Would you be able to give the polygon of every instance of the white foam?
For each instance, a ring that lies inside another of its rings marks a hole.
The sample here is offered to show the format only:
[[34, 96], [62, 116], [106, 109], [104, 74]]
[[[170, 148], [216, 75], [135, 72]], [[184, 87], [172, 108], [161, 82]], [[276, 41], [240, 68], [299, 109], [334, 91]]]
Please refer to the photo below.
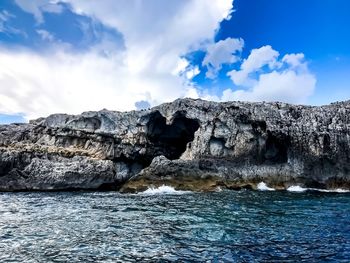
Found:
[[293, 192], [297, 192], [314, 191], [330, 193], [349, 193], [350, 191], [350, 190], [342, 189], [327, 189], [309, 188], [305, 188], [298, 186], [291, 186], [287, 188], [287, 191]]
[[297, 186], [291, 186], [287, 188], [287, 191], [292, 192], [303, 192], [308, 190], [309, 189], [305, 188], [295, 185]]
[[349, 193], [350, 191], [350, 190], [340, 189], [341, 188], [337, 189], [323, 189], [311, 188], [307, 189], [309, 190], [322, 192], [333, 193]]
[[350, 193], [350, 190], [340, 189], [335, 189], [333, 190], [329, 190], [330, 192], [343, 193]]
[[218, 192], [222, 192], [223, 191], [221, 187], [219, 186], [217, 187], [216, 187], [215, 191]]
[[169, 186], [163, 185], [156, 188], [152, 187], [151, 187], [146, 190], [145, 191], [140, 193], [141, 194], [149, 195], [166, 194], [177, 194], [192, 193], [189, 191], [185, 191], [175, 190], [173, 187]]
[[275, 189], [273, 188], [268, 187], [264, 182], [260, 182], [257, 186], [257, 189], [261, 191], [275, 191]]

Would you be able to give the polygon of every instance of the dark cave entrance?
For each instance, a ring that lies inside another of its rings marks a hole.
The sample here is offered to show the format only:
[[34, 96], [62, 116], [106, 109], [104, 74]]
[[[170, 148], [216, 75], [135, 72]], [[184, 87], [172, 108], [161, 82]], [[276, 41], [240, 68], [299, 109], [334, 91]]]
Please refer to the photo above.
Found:
[[199, 126], [198, 120], [192, 119], [187, 118], [183, 112], [179, 112], [175, 113], [172, 123], [169, 125], [166, 124], [166, 118], [158, 111], [153, 112], [147, 124], [147, 136], [150, 142], [154, 144], [158, 151], [159, 155], [163, 155], [171, 160], [178, 159], [181, 155], [186, 149], [186, 145], [194, 139], [194, 133], [198, 130]]
[[265, 151], [264, 156], [265, 162], [269, 164], [286, 163], [288, 160], [288, 149], [290, 142], [290, 138], [284, 134], [277, 134], [275, 135], [270, 132], [268, 132], [265, 147]]

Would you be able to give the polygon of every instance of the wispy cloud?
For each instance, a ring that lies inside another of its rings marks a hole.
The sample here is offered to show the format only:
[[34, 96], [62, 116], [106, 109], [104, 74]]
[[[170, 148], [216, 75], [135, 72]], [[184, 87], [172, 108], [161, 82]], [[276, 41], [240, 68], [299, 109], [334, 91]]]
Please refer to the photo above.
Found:
[[14, 27], [10, 25], [10, 20], [14, 19], [15, 17], [16, 16], [10, 13], [6, 10], [1, 10], [0, 13], [0, 33], [9, 34], [24, 34], [25, 36], [25, 33]]
[[24, 0], [15, 0], [15, 1], [19, 7], [23, 9], [25, 11], [33, 14], [38, 24], [40, 24], [44, 22], [43, 12], [44, 13], [46, 12], [51, 13], [61, 13], [63, 10], [62, 6], [59, 4], [60, 0], [34, 0], [30, 1]]
[[52, 42], [56, 39], [55, 38], [53, 34], [47, 31], [42, 29], [39, 29], [35, 31], [40, 35], [40, 36], [43, 40], [47, 41]]

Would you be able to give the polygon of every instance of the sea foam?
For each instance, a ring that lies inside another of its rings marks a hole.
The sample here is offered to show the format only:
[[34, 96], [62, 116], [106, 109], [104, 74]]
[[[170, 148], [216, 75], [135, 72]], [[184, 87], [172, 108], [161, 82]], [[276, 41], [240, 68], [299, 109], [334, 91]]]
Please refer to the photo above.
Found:
[[173, 187], [169, 186], [163, 185], [156, 188], [155, 187], [151, 187], [144, 191], [139, 194], [151, 195], [166, 194], [180, 194], [191, 193], [191, 191], [185, 191], [175, 190]]
[[300, 186], [291, 186], [287, 188], [287, 191], [292, 192], [297, 192], [314, 191], [320, 192], [333, 193], [350, 193], [350, 190], [340, 189], [327, 189], [309, 188], [304, 188]]
[[257, 186], [257, 189], [261, 191], [275, 191], [275, 189], [273, 188], [268, 187], [264, 182], [260, 182]]
[[350, 190], [340, 189], [341, 188], [337, 189], [322, 189], [310, 188], [307, 190], [316, 191], [330, 193], [350, 193]]
[[300, 186], [296, 185], [297, 186], [291, 186], [287, 188], [287, 191], [292, 192], [303, 192], [309, 190], [306, 188], [304, 188]]

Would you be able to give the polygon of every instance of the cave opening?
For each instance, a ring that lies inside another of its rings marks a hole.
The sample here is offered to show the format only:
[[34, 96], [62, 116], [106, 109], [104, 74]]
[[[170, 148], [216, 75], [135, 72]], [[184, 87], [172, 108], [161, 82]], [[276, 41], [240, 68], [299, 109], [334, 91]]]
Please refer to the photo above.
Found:
[[169, 125], [166, 124], [166, 118], [158, 111], [153, 112], [147, 124], [147, 137], [150, 142], [154, 144], [158, 151], [158, 155], [163, 155], [171, 160], [177, 159], [185, 152], [187, 144], [194, 140], [194, 133], [198, 130], [199, 126], [198, 120], [187, 118], [185, 112], [177, 112], [173, 117], [173, 122]]
[[270, 164], [274, 164], [285, 163], [288, 161], [288, 147], [290, 143], [290, 141], [289, 137], [283, 134], [279, 134], [275, 135], [268, 131], [268, 135], [266, 140], [264, 158], [266, 163]]

